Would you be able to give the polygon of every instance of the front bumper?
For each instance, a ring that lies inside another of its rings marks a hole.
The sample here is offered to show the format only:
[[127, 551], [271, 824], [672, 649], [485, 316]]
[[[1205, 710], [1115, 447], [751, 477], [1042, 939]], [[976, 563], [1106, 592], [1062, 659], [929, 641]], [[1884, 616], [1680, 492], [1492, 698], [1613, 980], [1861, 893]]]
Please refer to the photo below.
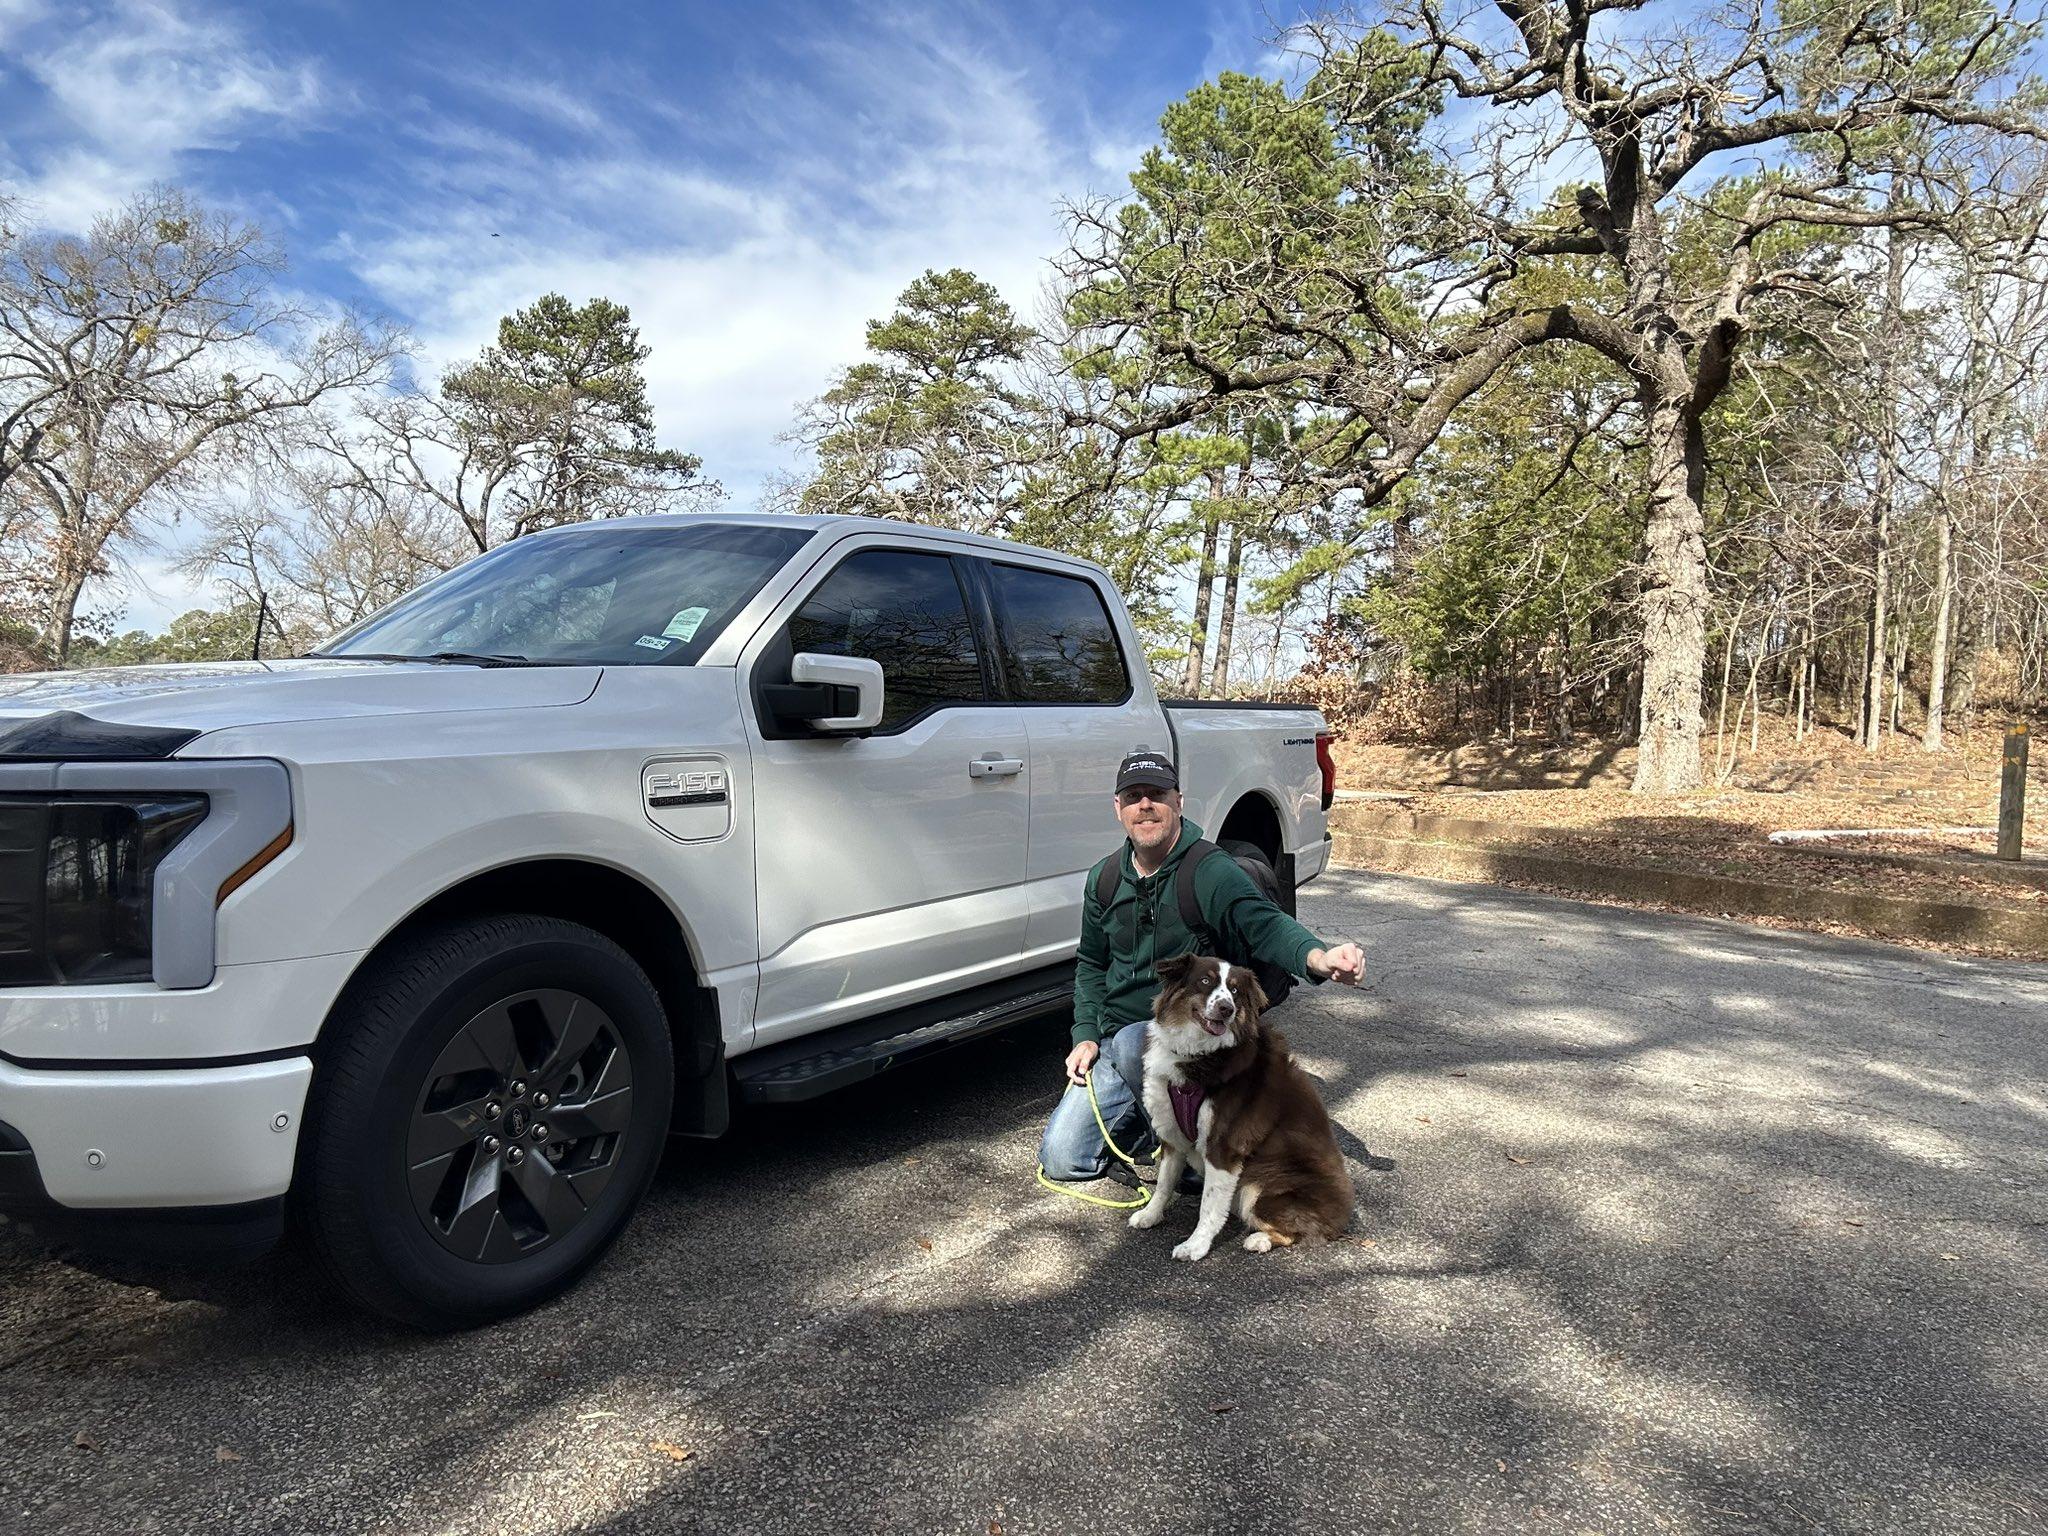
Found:
[[0, 1123], [16, 1134], [0, 1137], [10, 1174], [0, 1185], [7, 1203], [31, 1215], [48, 1206], [72, 1212], [155, 1211], [238, 1206], [282, 1197], [290, 1185], [303, 1110], [312, 1074], [311, 1058], [298, 1056], [247, 1064], [162, 1070], [44, 1070], [0, 1062]]
[[170, 1066], [189, 1059], [194, 1065], [260, 1055], [282, 1055], [304, 1050], [315, 1038], [334, 1001], [362, 958], [358, 952], [340, 952], [285, 960], [219, 965], [207, 986], [185, 989], [163, 988], [148, 982], [0, 988], [0, 1062], [41, 1070], [62, 1066]]

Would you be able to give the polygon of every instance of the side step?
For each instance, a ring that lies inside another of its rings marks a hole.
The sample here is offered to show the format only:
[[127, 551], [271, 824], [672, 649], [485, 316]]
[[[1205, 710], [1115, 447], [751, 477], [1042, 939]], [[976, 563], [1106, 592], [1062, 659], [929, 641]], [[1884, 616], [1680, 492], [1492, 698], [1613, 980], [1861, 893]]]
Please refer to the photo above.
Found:
[[874, 1076], [895, 1066], [1072, 1006], [1074, 968], [1069, 964], [1039, 970], [1002, 982], [750, 1052], [733, 1063], [733, 1075], [741, 1100], [751, 1103], [790, 1103], [809, 1099]]

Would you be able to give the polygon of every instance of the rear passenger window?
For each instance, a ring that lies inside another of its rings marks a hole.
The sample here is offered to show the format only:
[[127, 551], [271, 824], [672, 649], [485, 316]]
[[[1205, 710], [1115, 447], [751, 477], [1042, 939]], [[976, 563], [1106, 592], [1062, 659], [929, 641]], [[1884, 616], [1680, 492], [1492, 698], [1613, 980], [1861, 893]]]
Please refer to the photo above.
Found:
[[996, 594], [1013, 696], [1026, 702], [1119, 704], [1131, 694], [1129, 675], [1112, 620], [1097, 587], [1085, 580], [1025, 567], [997, 564], [989, 567]]
[[885, 675], [882, 729], [887, 730], [932, 707], [948, 703], [979, 702], [985, 698], [980, 662], [964, 598], [949, 557], [876, 549], [852, 555], [828, 577], [789, 623], [792, 651], [873, 659], [881, 664]]

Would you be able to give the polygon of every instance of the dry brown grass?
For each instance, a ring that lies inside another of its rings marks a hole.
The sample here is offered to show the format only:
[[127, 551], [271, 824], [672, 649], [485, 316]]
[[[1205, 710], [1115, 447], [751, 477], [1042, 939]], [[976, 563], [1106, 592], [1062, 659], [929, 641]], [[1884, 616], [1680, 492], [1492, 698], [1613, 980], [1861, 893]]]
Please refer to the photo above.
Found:
[[[1994, 858], [1990, 833], [1795, 847], [1770, 844], [1769, 832], [1790, 829], [1992, 827], [1997, 820], [2003, 729], [1956, 731], [1941, 754], [1924, 754], [1913, 736], [1889, 739], [1880, 754], [1865, 754], [1844, 731], [1816, 731], [1797, 741], [1785, 723], [1770, 718], [1752, 755], [1745, 736], [1731, 783], [1674, 796], [1638, 797], [1627, 790], [1634, 754], [1584, 741], [1562, 754], [1535, 743], [1479, 742], [1454, 749], [1338, 744], [1340, 789], [1402, 795], [1404, 808], [1421, 815], [1479, 820], [1513, 827], [1517, 843], [1609, 863], [1674, 867], [1781, 883], [1946, 900], [2035, 905], [2048, 898], [2048, 739], [2041, 742], [2032, 760], [2026, 822], [2027, 859], [2020, 867]], [[1518, 782], [1548, 767], [1546, 787], [1487, 787]]]

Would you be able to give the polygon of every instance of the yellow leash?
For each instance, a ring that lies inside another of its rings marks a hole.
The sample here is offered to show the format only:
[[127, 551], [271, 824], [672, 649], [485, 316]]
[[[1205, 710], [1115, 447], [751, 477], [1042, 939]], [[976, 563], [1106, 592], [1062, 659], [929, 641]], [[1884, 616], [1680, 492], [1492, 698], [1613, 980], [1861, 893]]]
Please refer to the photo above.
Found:
[[[1148, 1203], [1152, 1192], [1141, 1184], [1135, 1199], [1119, 1201], [1085, 1193], [1052, 1180], [1046, 1174], [1041, 1161], [1037, 1171], [1038, 1181], [1047, 1188], [1066, 1197], [1105, 1208], [1123, 1210], [1135, 1209]], [[1108, 1149], [1138, 1176], [1139, 1163], [1115, 1144], [1102, 1115], [1093, 1085], [1091, 1072], [1086, 1081], [1086, 1088], [1096, 1122]], [[1067, 1092], [1074, 1086], [1069, 1083]]]

